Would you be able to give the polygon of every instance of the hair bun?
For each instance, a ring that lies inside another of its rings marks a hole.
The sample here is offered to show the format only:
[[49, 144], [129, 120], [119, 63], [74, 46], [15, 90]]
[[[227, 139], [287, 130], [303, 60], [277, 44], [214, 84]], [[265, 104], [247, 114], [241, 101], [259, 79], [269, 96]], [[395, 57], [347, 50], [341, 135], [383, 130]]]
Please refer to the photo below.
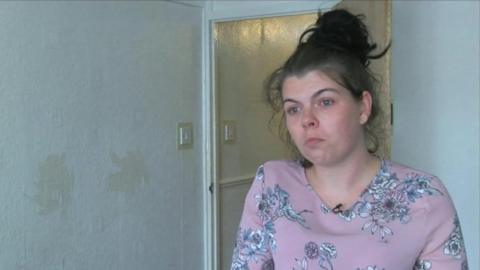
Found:
[[[351, 54], [358, 58], [364, 66], [369, 66], [369, 59], [374, 59], [379, 58], [385, 54], [389, 46], [384, 51], [377, 55], [371, 55], [371, 52], [378, 47], [375, 43], [370, 44], [370, 36], [366, 26], [363, 22], [364, 16], [360, 15], [355, 16], [346, 10], [342, 9], [337, 9], [323, 14], [319, 13], [318, 18], [314, 26], [303, 33], [300, 39], [300, 44], [308, 44], [320, 48]], [[303, 41], [306, 37], [307, 41]]]

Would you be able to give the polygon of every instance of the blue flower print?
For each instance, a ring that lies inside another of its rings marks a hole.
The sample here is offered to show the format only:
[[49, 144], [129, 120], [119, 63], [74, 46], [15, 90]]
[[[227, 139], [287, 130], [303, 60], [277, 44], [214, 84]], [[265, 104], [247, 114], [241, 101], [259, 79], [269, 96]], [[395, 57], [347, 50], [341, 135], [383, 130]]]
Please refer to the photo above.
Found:
[[262, 264], [261, 270], [274, 270], [275, 268], [273, 259], [270, 259], [266, 261]]
[[321, 269], [333, 269], [333, 265], [331, 261], [333, 259], [337, 257], [337, 253], [336, 249], [334, 245], [330, 243], [323, 243], [320, 247], [320, 256], [318, 262], [319, 265]]
[[[462, 255], [464, 252], [464, 244], [463, 237], [461, 231], [458, 217], [456, 216], [454, 219], [454, 228], [449, 237], [444, 244], [444, 255], [451, 256], [456, 259], [462, 259]], [[432, 267], [433, 263], [428, 260], [417, 260], [413, 270], [428, 270], [433, 269]], [[468, 264], [465, 258], [463, 258], [461, 269], [464, 270], [468, 270]]]
[[431, 179], [417, 174], [409, 174], [402, 184], [401, 189], [400, 189], [405, 195], [408, 199], [410, 203], [414, 203], [417, 199], [421, 198], [425, 195], [443, 195], [439, 190], [432, 187], [431, 184]]
[[303, 210], [299, 212], [295, 211], [291, 205], [289, 199], [289, 194], [284, 190], [277, 184], [276, 184], [273, 189], [269, 187], [263, 192], [261, 194], [257, 194], [255, 197], [257, 201], [258, 214], [264, 223], [269, 221], [273, 222], [279, 218], [284, 217], [291, 221], [296, 222], [303, 226], [303, 227], [308, 228], [305, 218], [301, 215], [304, 213], [311, 213], [312, 211], [307, 210]]
[[304, 258], [300, 260], [295, 258], [296, 264], [297, 265], [293, 267], [293, 270], [308, 270], [308, 262], [306, 257], [304, 257]]
[[432, 265], [432, 263], [430, 261], [426, 260], [417, 260], [414, 266], [414, 269], [412, 270], [427, 270], [431, 269]]
[[268, 188], [265, 193], [258, 194], [254, 197], [258, 201], [257, 206], [258, 210], [258, 214], [260, 217], [262, 221], [266, 221], [271, 220], [276, 216], [278, 216], [278, 213], [277, 213], [279, 205], [279, 196], [270, 188]]
[[375, 265], [373, 266], [368, 266], [365, 268], [358, 268], [355, 270], [385, 270], [385, 268], [380, 268]]
[[362, 226], [362, 230], [364, 231], [369, 230], [372, 235], [374, 235], [378, 233], [380, 234], [382, 240], [389, 236], [393, 235], [393, 231], [387, 226], [387, 222], [385, 220], [379, 219], [372, 219], [371, 221], [366, 223]]
[[255, 179], [263, 182], [264, 180], [264, 167], [262, 164], [257, 170], [255, 177]]
[[302, 215], [305, 213], [312, 213], [309, 210], [295, 211], [290, 203], [289, 194], [277, 184], [273, 188], [265, 186], [263, 167], [261, 166], [257, 171], [256, 179], [262, 182], [262, 192], [253, 196], [257, 202], [257, 214], [260, 218], [263, 224], [261, 229], [255, 230], [251, 228], [244, 229], [240, 228], [238, 232], [233, 255], [232, 270], [248, 270], [248, 261], [262, 262], [262, 269], [268, 270], [274, 268], [274, 263], [267, 255], [276, 250], [277, 244], [275, 238], [275, 223], [278, 219], [283, 218], [296, 223], [307, 229], [306, 220]]
[[322, 243], [319, 247], [315, 242], [308, 242], [305, 246], [304, 250], [306, 255], [301, 259], [295, 259], [296, 265], [292, 270], [308, 270], [309, 261], [313, 261], [323, 270], [332, 270], [334, 269], [332, 261], [334, 259], [337, 257], [337, 253], [336, 248], [333, 244], [326, 242]]
[[456, 259], [460, 259], [462, 258], [462, 254], [464, 250], [464, 244], [462, 232], [461, 232], [459, 220], [457, 216], [454, 219], [454, 228], [444, 245], [444, 254], [446, 255], [451, 256]]
[[253, 260], [257, 262], [266, 258], [266, 255], [269, 250], [276, 250], [276, 242], [274, 238], [274, 232], [271, 226], [266, 226], [260, 230], [244, 229], [245, 230], [240, 229], [237, 235], [237, 239], [235, 244], [233, 260], [231, 270], [248, 270], [248, 261]]
[[319, 246], [315, 243], [314, 242], [310, 242], [306, 244], [304, 250], [307, 257], [308, 258], [312, 260], [314, 260], [318, 258], [320, 254]]
[[389, 223], [396, 221], [406, 225], [411, 219], [410, 212], [410, 204], [425, 196], [438, 195], [443, 195], [439, 190], [431, 186], [431, 178], [427, 176], [418, 174], [409, 174], [402, 180], [398, 179], [397, 174], [391, 174], [383, 161], [380, 171], [364, 193], [361, 195], [361, 200], [354, 205], [350, 210], [338, 215], [347, 221], [351, 221], [358, 216], [364, 219], [368, 219], [362, 227], [362, 231], [367, 231], [374, 235], [378, 235], [382, 241], [386, 241], [388, 237], [393, 235], [394, 231], [390, 228]]
[[341, 211], [339, 214], [340, 217], [349, 222], [353, 220], [357, 215], [355, 212], [350, 209], [348, 209]]

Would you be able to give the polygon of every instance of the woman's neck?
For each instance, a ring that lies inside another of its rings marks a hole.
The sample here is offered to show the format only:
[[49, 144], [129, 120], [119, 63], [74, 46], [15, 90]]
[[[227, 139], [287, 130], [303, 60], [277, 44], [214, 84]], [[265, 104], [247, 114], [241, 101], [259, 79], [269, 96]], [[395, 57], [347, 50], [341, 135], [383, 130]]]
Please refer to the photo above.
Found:
[[380, 160], [376, 157], [367, 152], [362, 155], [352, 156], [339, 163], [334, 166], [321, 166], [313, 164], [313, 166], [306, 170], [307, 177], [311, 185], [323, 201], [331, 207], [340, 203], [345, 206], [349, 206], [356, 201], [370, 183], [377, 173], [381, 164]]

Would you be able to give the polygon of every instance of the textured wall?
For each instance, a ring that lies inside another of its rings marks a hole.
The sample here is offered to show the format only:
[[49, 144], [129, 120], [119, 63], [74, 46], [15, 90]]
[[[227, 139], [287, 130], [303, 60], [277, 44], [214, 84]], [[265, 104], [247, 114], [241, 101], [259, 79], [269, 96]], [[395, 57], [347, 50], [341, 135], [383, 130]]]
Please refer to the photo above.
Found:
[[479, 72], [479, 40], [480, 3], [476, 1], [438, 1], [434, 3], [427, 1], [393, 1], [393, 31], [392, 88], [394, 105], [394, 118], [392, 156], [396, 160], [430, 172], [440, 177], [449, 189], [457, 209], [462, 226], [471, 269], [480, 269], [479, 260], [479, 205], [479, 166], [480, 162], [479, 141], [480, 89]]
[[[202, 261], [202, 239], [201, 146], [201, 103], [201, 9], [167, 2], [97, 2], [93, 1], [65, 2], [0, 2], [0, 187], [0, 269], [68, 269], [198, 269]], [[176, 151], [176, 121], [194, 123], [196, 146], [190, 150]]]

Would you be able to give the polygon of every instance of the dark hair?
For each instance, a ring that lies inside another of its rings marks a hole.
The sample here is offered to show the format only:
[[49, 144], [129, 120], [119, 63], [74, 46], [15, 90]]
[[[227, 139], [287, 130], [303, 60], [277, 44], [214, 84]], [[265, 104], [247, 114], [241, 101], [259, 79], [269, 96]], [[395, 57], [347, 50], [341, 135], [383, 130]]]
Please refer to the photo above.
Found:
[[365, 127], [368, 151], [372, 153], [376, 152], [378, 148], [378, 133], [382, 133], [375, 122], [380, 110], [375, 89], [376, 79], [369, 68], [370, 60], [380, 58], [388, 51], [390, 44], [382, 51], [375, 55], [370, 54], [378, 47], [371, 40], [367, 27], [362, 21], [364, 15], [354, 15], [344, 9], [338, 9], [323, 14], [319, 13], [316, 23], [304, 31], [294, 52], [283, 65], [272, 73], [267, 80], [265, 87], [267, 101], [275, 112], [272, 118], [281, 113], [281, 122], [279, 128], [280, 134], [282, 138], [292, 150], [295, 159], [299, 160], [304, 167], [309, 167], [313, 165], [301, 155], [295, 146], [285, 126], [283, 110], [283, 102], [282, 89], [285, 79], [291, 76], [300, 76], [317, 69], [348, 90], [356, 100], [361, 100], [363, 91], [368, 91], [372, 97], [372, 110]]

